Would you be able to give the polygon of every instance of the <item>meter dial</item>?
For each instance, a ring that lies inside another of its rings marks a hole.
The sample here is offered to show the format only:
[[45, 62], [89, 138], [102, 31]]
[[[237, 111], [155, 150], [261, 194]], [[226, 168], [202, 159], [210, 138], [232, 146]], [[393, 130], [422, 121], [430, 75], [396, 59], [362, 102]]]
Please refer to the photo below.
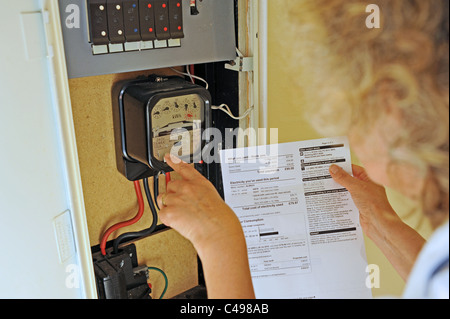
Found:
[[163, 114], [166, 116], [170, 114], [172, 110], [171, 105], [171, 104], [168, 100], [167, 102], [163, 104], [162, 109]]
[[196, 119], [201, 119], [201, 111], [203, 103], [198, 96], [196, 96], [196, 95], [192, 97], [191, 105], [191, 109], [193, 117]]
[[188, 99], [185, 97], [180, 99], [180, 104], [181, 110], [185, 113], [189, 111], [189, 99]]
[[184, 97], [180, 98], [178, 103], [179, 107], [179, 112], [183, 120], [190, 120], [190, 118], [186, 115], [191, 113], [188, 99]]
[[201, 107], [203, 103], [197, 95], [191, 95], [186, 97], [181, 100], [181, 106], [183, 113], [184, 111], [184, 116], [185, 120], [190, 121], [197, 120], [201, 120]]
[[160, 107], [156, 107], [153, 109], [152, 116], [155, 119], [160, 119], [162, 115], [162, 108]]
[[181, 104], [179, 100], [176, 100], [174, 103], [174, 108], [177, 112], [182, 110]]

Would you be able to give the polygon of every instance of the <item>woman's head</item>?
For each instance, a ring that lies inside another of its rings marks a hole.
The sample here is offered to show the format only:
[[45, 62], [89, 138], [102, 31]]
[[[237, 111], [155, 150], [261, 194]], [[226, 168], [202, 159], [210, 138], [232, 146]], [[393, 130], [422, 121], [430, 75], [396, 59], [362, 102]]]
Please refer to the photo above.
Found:
[[439, 212], [432, 219], [439, 220], [435, 224], [448, 217], [449, 167], [449, 0], [377, 0], [376, 3], [380, 9], [381, 25], [380, 29], [369, 29], [366, 25], [366, 20], [370, 13], [366, 13], [367, 1], [355, 0], [288, 0], [290, 30], [296, 38], [290, 58], [299, 66], [296, 74], [311, 122], [324, 135], [346, 134], [350, 137], [353, 149], [375, 181], [397, 189], [410, 197], [422, 199], [426, 213]]

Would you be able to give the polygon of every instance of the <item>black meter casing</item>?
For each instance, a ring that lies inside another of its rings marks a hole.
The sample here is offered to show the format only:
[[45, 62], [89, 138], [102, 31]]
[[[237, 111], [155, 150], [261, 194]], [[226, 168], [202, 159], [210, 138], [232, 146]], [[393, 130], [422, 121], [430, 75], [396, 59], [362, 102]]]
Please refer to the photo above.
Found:
[[181, 142], [176, 140], [173, 133], [180, 138], [187, 135], [187, 140], [191, 139], [191, 151], [179, 157], [183, 160], [190, 163], [197, 163], [201, 158], [201, 152], [205, 143], [202, 139], [203, 131], [211, 126], [211, 95], [205, 88], [186, 81], [178, 76], [170, 77], [152, 75], [147, 78], [117, 82], [114, 86], [112, 92], [116, 156], [117, 168], [130, 182], [154, 176], [160, 172], [169, 172], [173, 170], [162, 160], [165, 154], [170, 153], [169, 150]]

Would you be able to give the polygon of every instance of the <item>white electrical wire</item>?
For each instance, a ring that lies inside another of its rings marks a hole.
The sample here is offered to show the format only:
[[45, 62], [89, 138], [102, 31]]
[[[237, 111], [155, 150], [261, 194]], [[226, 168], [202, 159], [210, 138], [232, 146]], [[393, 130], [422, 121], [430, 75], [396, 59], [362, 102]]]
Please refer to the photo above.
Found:
[[[225, 113], [233, 119], [236, 120], [240, 120], [244, 119], [249, 116], [252, 111], [254, 110], [254, 106], [253, 106], [246, 111], [243, 115], [238, 117], [234, 116], [230, 109], [228, 105], [224, 104], [219, 105], [221, 106], [211, 106], [211, 109], [216, 110], [220, 110]], [[194, 79], [200, 80], [206, 84], [206, 88], [208, 91], [209, 86], [208, 82], [202, 78], [191, 74], [189, 70], [189, 66], [186, 66], [187, 73], [182, 72], [172, 68], [170, 69], [181, 75], [187, 76], [190, 78], [192, 83], [194, 83]], [[243, 54], [237, 49], [237, 53], [241, 55]]]
[[187, 76], [191, 79], [192, 83], [193, 82], [195, 81], [192, 79], [196, 79], [201, 81], [205, 83], [206, 84], [206, 88], [208, 91], [209, 87], [209, 83], [205, 80], [204, 79], [194, 75], [190, 74], [189, 71], [186, 73], [179, 71], [173, 68], [170, 69], [174, 71], [177, 73], [182, 75]]
[[[193, 77], [190, 72], [190, 68], [189, 65], [186, 65], [186, 71], [188, 75], [189, 76], [192, 83], [195, 84], [195, 82], [193, 78]], [[209, 87], [209, 86], [208, 82], [206, 86]], [[205, 80], [204, 82], [206, 82]]]
[[233, 115], [229, 107], [225, 104], [221, 104], [220, 106], [212, 106], [211, 108], [214, 110], [221, 110], [233, 119], [237, 120], [241, 120], [244, 119], [250, 115], [254, 108], [254, 106], [253, 106], [246, 111], [242, 116], [237, 117]]

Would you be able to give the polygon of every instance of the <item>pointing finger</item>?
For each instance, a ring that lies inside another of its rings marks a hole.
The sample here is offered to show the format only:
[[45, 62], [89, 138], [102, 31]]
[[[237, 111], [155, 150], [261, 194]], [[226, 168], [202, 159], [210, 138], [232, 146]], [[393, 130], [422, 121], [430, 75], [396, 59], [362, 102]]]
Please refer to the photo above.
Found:
[[201, 177], [203, 177], [194, 167], [182, 161], [178, 158], [170, 154], [166, 154], [165, 159], [168, 165], [177, 173], [184, 179], [188, 180], [192, 180]]

